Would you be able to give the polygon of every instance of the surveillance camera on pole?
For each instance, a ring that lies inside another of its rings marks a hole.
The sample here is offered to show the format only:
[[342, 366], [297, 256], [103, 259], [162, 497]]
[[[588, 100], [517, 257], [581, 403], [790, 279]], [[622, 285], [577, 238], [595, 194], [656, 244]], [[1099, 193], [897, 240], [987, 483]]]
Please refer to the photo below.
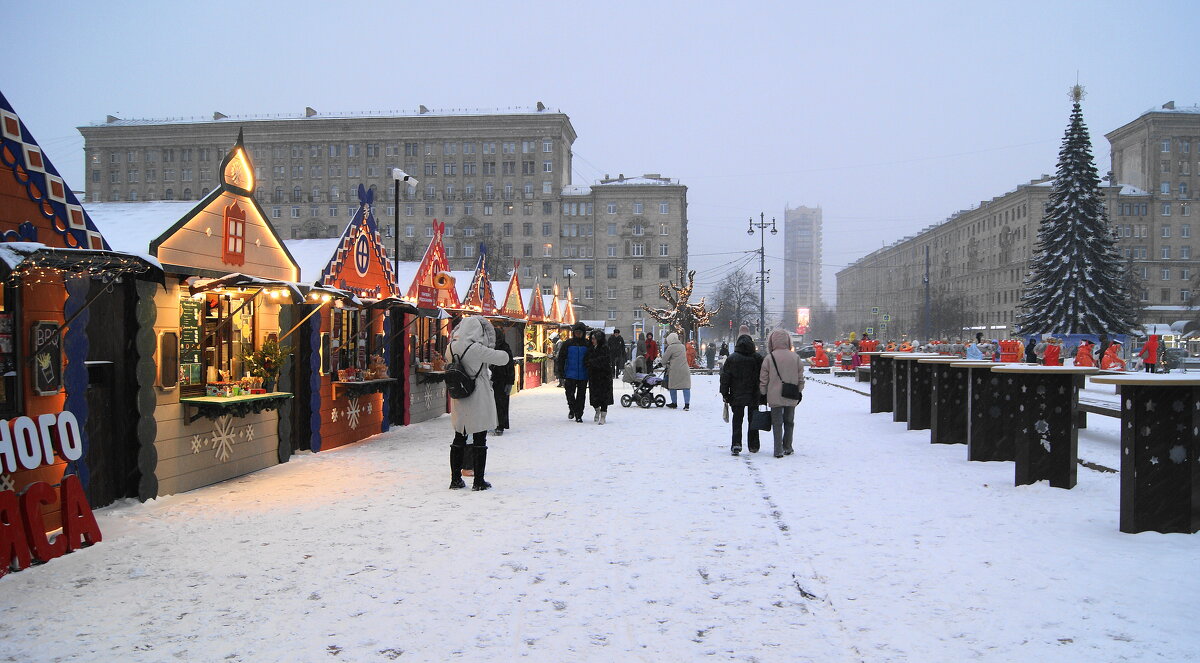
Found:
[[399, 212], [401, 196], [401, 184], [415, 187], [419, 184], [417, 180], [407, 174], [401, 168], [392, 168], [392, 176], [395, 182], [394, 197], [394, 224], [393, 228], [394, 246], [394, 275], [399, 273], [400, 240], [399, 223]]

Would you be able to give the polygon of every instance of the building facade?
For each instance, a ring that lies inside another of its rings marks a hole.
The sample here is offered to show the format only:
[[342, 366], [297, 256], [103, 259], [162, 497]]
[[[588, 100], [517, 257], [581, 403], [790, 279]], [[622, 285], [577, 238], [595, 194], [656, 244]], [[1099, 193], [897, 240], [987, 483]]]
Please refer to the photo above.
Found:
[[799, 207], [784, 209], [784, 255], [785, 259], [784, 280], [784, 326], [791, 331], [807, 334], [808, 319], [805, 315], [821, 303], [822, 236], [822, 208]]
[[[631, 331], [642, 319], [640, 304], [655, 302], [660, 275], [675, 276], [662, 265], [687, 265], [686, 186], [659, 176], [606, 178], [592, 187], [571, 185], [572, 145], [577, 136], [568, 116], [538, 104], [536, 109], [497, 111], [421, 111], [408, 113], [324, 116], [310, 108], [295, 117], [229, 118], [216, 112], [211, 120], [125, 120], [110, 116], [104, 123], [83, 127], [88, 201], [192, 200], [205, 196], [215, 185], [220, 158], [242, 130], [254, 166], [259, 201], [282, 238], [338, 237], [356, 209], [358, 184], [372, 189], [384, 242], [403, 260], [419, 260], [432, 235], [434, 219], [446, 223], [444, 242], [452, 270], [472, 270], [482, 246], [492, 257], [493, 279], [504, 280], [516, 259], [527, 287], [537, 276], [548, 291], [556, 280], [564, 290], [569, 284], [586, 318]], [[419, 183], [403, 187], [397, 200], [392, 168], [400, 168]]]
[[[930, 335], [971, 335], [978, 330], [991, 337], [1006, 337], [1013, 331], [1042, 215], [1052, 190], [1053, 178], [1045, 175], [1028, 183], [868, 255], [837, 273], [838, 320], [843, 332], [871, 330], [884, 337], [916, 336], [926, 334], [925, 313], [928, 307]], [[1200, 165], [1200, 107], [1178, 109], [1168, 103], [1107, 134], [1112, 150], [1112, 167], [1102, 192], [1120, 256], [1129, 262], [1140, 282], [1138, 294], [1145, 311], [1140, 323], [1171, 323], [1194, 316], [1190, 308], [1198, 264], [1193, 254], [1191, 195], [1196, 185], [1194, 174]]]

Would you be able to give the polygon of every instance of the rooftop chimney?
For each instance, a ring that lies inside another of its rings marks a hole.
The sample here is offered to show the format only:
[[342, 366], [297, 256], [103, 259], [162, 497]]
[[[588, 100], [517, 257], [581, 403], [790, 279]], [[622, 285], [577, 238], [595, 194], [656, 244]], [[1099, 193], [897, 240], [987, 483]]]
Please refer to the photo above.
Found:
[[306, 106], [305, 111], [305, 118], [312, 117], [317, 115], [317, 111], [312, 108], [313, 107]]
[[106, 119], [106, 123], [112, 123], [120, 121], [120, 118], [117, 117], [112, 115], [107, 115]]
[[541, 112], [542, 111], [546, 110], [546, 108], [544, 104], [540, 101], [538, 101], [537, 104], [537, 111]]
[[214, 112], [213, 115], [213, 120], [217, 120], [226, 119], [228, 116], [220, 112]]
[[1163, 110], [1164, 109], [1171, 110], [1175, 110], [1175, 102], [1172, 100], [1162, 105]]
[[420, 105], [419, 109], [419, 113], [422, 114], [426, 114], [430, 112], [428, 108], [424, 105]]

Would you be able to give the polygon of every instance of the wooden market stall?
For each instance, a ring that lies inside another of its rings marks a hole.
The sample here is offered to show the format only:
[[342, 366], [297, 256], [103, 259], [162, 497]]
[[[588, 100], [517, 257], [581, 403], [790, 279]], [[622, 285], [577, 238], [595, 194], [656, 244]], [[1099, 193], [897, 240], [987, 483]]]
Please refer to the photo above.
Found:
[[[158, 487], [145, 497], [180, 492], [215, 483], [286, 461], [292, 452], [292, 373], [283, 366], [292, 348], [280, 344], [282, 329], [290, 329], [294, 305], [306, 297], [296, 284], [299, 268], [254, 198], [255, 173], [240, 134], [219, 168], [220, 185], [150, 244], [151, 253], [159, 259], [168, 275], [156, 297], [157, 385], [153, 414], [158, 427], [153, 449], [142, 469], [155, 478]], [[319, 302], [321, 293], [308, 293]]]
[[392, 344], [387, 342], [388, 320], [405, 312], [416, 314], [417, 308], [399, 302], [395, 273], [379, 234], [373, 206], [373, 193], [360, 184], [358, 192], [359, 206], [319, 275], [320, 285], [354, 294], [359, 303], [341, 300], [308, 320], [311, 354], [307, 372], [309, 426], [306, 430], [311, 451], [323, 451], [361, 440], [389, 429], [392, 421], [386, 415], [398, 379], [391, 376], [389, 365], [393, 360]]
[[403, 425], [428, 420], [449, 412], [449, 405], [442, 377], [451, 328], [451, 316], [447, 310], [460, 308], [454, 280], [449, 273], [449, 265], [443, 242], [445, 224], [435, 220], [432, 225], [433, 236], [403, 299], [416, 304], [418, 314], [403, 314], [404, 335], [398, 335], [394, 342], [397, 351], [404, 361], [392, 363], [392, 377], [401, 378], [401, 387], [405, 392], [408, 407], [403, 413]]
[[539, 280], [535, 280], [534, 285], [527, 298], [528, 302], [526, 314], [525, 339], [524, 345], [525, 363], [523, 370], [523, 380], [524, 388], [532, 388], [555, 380], [554, 369], [554, 339], [552, 335], [558, 328], [558, 323], [552, 319], [547, 311]]
[[[133, 432], [139, 422], [140, 392], [135, 371], [153, 350], [152, 343], [131, 343], [138, 329], [139, 293], [148, 292], [162, 275], [157, 263], [148, 257], [114, 252], [7, 100], [0, 94], [0, 437], [0, 555], [0, 574], [50, 560], [102, 537], [90, 508], [139, 494], [138, 447]], [[52, 541], [47, 534], [61, 528], [63, 534]]]

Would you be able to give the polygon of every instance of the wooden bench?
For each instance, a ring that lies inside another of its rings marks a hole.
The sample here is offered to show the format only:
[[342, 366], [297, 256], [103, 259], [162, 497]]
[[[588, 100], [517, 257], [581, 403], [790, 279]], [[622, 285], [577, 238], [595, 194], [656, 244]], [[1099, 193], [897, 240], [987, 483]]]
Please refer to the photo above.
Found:
[[835, 376], [852, 376], [856, 374], [856, 370], [849, 370], [837, 369], [833, 372]]
[[1121, 419], [1121, 409], [1119, 403], [1087, 399], [1079, 399], [1078, 404], [1077, 427], [1081, 429], [1086, 428], [1086, 419], [1087, 413], [1089, 413]]
[[831, 371], [830, 367], [826, 366], [827, 367], [809, 367], [809, 372], [816, 374], [829, 374]]

